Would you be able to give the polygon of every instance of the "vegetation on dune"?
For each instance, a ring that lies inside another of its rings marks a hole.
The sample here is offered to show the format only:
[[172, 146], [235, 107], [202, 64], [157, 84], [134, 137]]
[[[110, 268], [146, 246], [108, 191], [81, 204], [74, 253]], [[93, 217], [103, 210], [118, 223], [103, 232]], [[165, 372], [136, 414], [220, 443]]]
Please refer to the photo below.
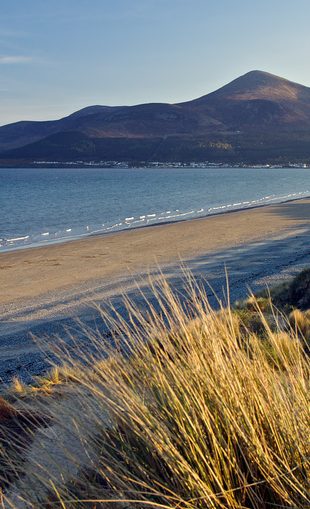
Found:
[[273, 289], [271, 293], [272, 298], [274, 303], [279, 307], [286, 308], [286, 309], [291, 308], [292, 309], [297, 308], [301, 310], [306, 310], [310, 308], [310, 269], [305, 269], [291, 281], [278, 286]]
[[[211, 508], [252, 509], [281, 507], [304, 508], [310, 505], [309, 458], [310, 453], [309, 370], [309, 329], [304, 324], [310, 317], [305, 309], [293, 310], [294, 302], [285, 303], [284, 295], [298, 295], [296, 302], [305, 302], [296, 289], [304, 286], [309, 270], [291, 283], [257, 297], [252, 297], [232, 308], [211, 309], [203, 290], [190, 283], [186, 306], [164, 281], [159, 288], [154, 288], [158, 305], [156, 309], [149, 303], [143, 313], [127, 301], [129, 320], [125, 321], [115, 313], [116, 318], [105, 317], [114, 333], [113, 345], [95, 332], [90, 333], [91, 349], [79, 351], [79, 360], [67, 355], [65, 344], [61, 355], [66, 364], [32, 386], [21, 390], [16, 382], [11, 394], [20, 413], [33, 412], [48, 419], [47, 428], [33, 433], [32, 441], [12, 455], [7, 453], [5, 460], [13, 473], [4, 490], [5, 507], [49, 508], [54, 507], [69, 508], [136, 507], [181, 508], [188, 509]], [[281, 310], [273, 306], [273, 294], [281, 305]], [[3, 478], [6, 472], [4, 459], [1, 465]]]

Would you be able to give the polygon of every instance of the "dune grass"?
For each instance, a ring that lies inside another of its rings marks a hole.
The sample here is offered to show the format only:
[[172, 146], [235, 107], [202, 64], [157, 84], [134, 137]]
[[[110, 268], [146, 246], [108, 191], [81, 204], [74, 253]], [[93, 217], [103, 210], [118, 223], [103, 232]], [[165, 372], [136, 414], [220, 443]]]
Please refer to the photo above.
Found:
[[[145, 507], [187, 509], [212, 508], [221, 509], [305, 508], [310, 506], [309, 459], [310, 455], [309, 366], [306, 341], [295, 322], [290, 322], [268, 303], [252, 298], [249, 305], [237, 310], [226, 307], [216, 311], [210, 308], [204, 290], [190, 282], [186, 305], [164, 280], [154, 291], [157, 301], [156, 310], [149, 302], [143, 312], [127, 302], [129, 320], [124, 321], [115, 311], [113, 319], [104, 315], [114, 333], [113, 345], [98, 334], [88, 333], [93, 348], [79, 351], [78, 360], [67, 354], [65, 345], [60, 354], [66, 365], [63, 369], [71, 376], [63, 377], [55, 369], [52, 377], [57, 387], [65, 386], [63, 398], [45, 401], [44, 409], [58, 430], [48, 452], [54, 463], [54, 468], [48, 468], [47, 462], [42, 459], [44, 440], [34, 441], [32, 455], [26, 454], [19, 479], [5, 492], [6, 507], [49, 508], [141, 508]], [[52, 455], [61, 437], [70, 437], [62, 443], [61, 454]]]

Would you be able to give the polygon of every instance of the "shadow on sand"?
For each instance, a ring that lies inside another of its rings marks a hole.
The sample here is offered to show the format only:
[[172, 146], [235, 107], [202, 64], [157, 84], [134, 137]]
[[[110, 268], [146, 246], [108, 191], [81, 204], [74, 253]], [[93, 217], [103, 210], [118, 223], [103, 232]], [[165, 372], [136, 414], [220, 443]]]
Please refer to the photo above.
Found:
[[[31, 339], [31, 333], [37, 337], [50, 336], [52, 341], [57, 341], [57, 336], [69, 341], [70, 333], [85, 341], [83, 327], [77, 323], [77, 319], [84, 323], [87, 328], [97, 328], [104, 333], [108, 332], [99, 316], [98, 311], [91, 306], [91, 302], [99, 304], [109, 312], [111, 305], [125, 318], [126, 312], [123, 302], [124, 293], [134, 302], [135, 306], [144, 308], [146, 298], [155, 304], [149, 282], [159, 278], [159, 270], [148, 273], [130, 277], [125, 280], [109, 283], [101, 282], [95, 291], [91, 289], [79, 294], [71, 295], [66, 299], [31, 306], [11, 315], [4, 316], [0, 326], [0, 377], [6, 384], [16, 375], [28, 382], [32, 375], [42, 373], [48, 364], [44, 352], [40, 352]], [[204, 285], [211, 304], [217, 306], [217, 298], [226, 302], [226, 270], [229, 276], [230, 297], [231, 302], [245, 297], [250, 288], [254, 291], [295, 274], [310, 263], [310, 226], [308, 221], [310, 205], [302, 202], [279, 205], [274, 212], [303, 221], [296, 231], [296, 225], [277, 238], [270, 240], [250, 243], [187, 260], [183, 265], [199, 283]], [[167, 267], [160, 272], [178, 292], [184, 288], [184, 275], [181, 261]], [[31, 319], [31, 316], [40, 310], [40, 305], [48, 315], [44, 320]], [[56, 315], [52, 310], [59, 306], [66, 311]], [[143, 297], [138, 289], [138, 286], [143, 292]]]

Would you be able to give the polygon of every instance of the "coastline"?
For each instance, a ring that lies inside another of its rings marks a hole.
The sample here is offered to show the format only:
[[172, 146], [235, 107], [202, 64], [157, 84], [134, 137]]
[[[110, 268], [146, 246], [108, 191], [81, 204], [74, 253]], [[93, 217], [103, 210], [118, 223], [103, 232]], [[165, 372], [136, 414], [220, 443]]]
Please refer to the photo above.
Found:
[[126, 316], [123, 298], [125, 294], [137, 307], [146, 305], [140, 289], [148, 299], [152, 299], [152, 284], [162, 276], [176, 289], [182, 289], [185, 267], [204, 288], [211, 305], [216, 305], [219, 298], [227, 302], [225, 269], [228, 273], [231, 302], [245, 298], [250, 289], [254, 291], [273, 286], [288, 279], [310, 265], [310, 199], [307, 199], [214, 216], [105, 235], [85, 238], [81, 240], [0, 254], [0, 336], [1, 340], [0, 359], [0, 378], [6, 385], [16, 376], [28, 383], [32, 380], [33, 375], [40, 375], [51, 365], [42, 348], [41, 339], [45, 338], [51, 346], [56, 342], [70, 340], [72, 331], [83, 339], [86, 329], [110, 332], [105, 327], [100, 316], [99, 307], [111, 313], [111, 305], [122, 316]]
[[[297, 201], [310, 199], [310, 195], [295, 197], [305, 193], [294, 193], [294, 198], [287, 198], [291, 195], [285, 195], [283, 200], [277, 201], [281, 197], [277, 197], [270, 200], [272, 203], [259, 200], [255, 201], [262, 201], [262, 203], [252, 204], [242, 207], [230, 208], [227, 205], [216, 207], [218, 209], [227, 209], [207, 214], [196, 216], [190, 218], [186, 217], [180, 219], [170, 220], [164, 219], [157, 223], [149, 223], [138, 226], [130, 226], [127, 228], [118, 229], [111, 231], [97, 231], [56, 239], [37, 242], [33, 244], [20, 245], [10, 247], [0, 250], [0, 254], [13, 253], [13, 252], [39, 248], [68, 243], [95, 237], [105, 237], [125, 232], [168, 225], [190, 221], [201, 220], [216, 216], [230, 214], [265, 207], [293, 202]], [[188, 215], [191, 213], [184, 213], [183, 215]]]
[[8, 304], [20, 299], [33, 298], [45, 293], [59, 291], [65, 288], [92, 280], [101, 279], [109, 280], [148, 271], [153, 267], [183, 261], [220, 250], [251, 242], [269, 238], [282, 232], [291, 232], [309, 226], [310, 214], [310, 199], [301, 198], [271, 205], [259, 205], [243, 209], [226, 211], [199, 218], [188, 219], [141, 227], [105, 234], [95, 234], [82, 238], [65, 242], [4, 252], [0, 254], [0, 283], [2, 290], [0, 298], [0, 305]]

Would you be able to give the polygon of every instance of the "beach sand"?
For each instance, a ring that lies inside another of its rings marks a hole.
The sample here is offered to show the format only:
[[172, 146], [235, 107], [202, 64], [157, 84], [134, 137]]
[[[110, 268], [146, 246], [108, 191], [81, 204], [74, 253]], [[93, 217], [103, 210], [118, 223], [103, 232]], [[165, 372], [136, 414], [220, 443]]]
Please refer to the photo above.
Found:
[[83, 340], [85, 327], [91, 329], [99, 327], [101, 332], [108, 331], [100, 316], [99, 306], [110, 313], [112, 306], [122, 316], [126, 312], [123, 299], [124, 293], [137, 308], [146, 304], [144, 298], [153, 299], [152, 284], [161, 277], [159, 267], [168, 282], [178, 291], [184, 283], [184, 275], [180, 261], [191, 271], [192, 276], [203, 285], [211, 302], [216, 306], [217, 298], [226, 300], [226, 269], [229, 279], [231, 302], [245, 297], [250, 289], [255, 291], [288, 279], [310, 265], [310, 199], [297, 201], [171, 224], [150, 227], [112, 234], [85, 238], [81, 240], [0, 254], [0, 379], [7, 384], [16, 376], [27, 382], [31, 382], [32, 376], [42, 374], [49, 366], [49, 357], [42, 351], [60, 341], [70, 340], [72, 333]]
[[19, 300], [36, 298], [49, 292], [56, 292], [97, 279], [111, 281], [115, 278], [147, 271], [155, 267], [186, 260], [251, 242], [270, 238], [281, 233], [293, 234], [297, 230], [310, 228], [310, 199], [303, 199], [280, 204], [228, 213], [209, 217], [121, 232], [113, 234], [91, 237], [66, 243], [26, 249], [0, 254], [0, 304], [5, 305]]

